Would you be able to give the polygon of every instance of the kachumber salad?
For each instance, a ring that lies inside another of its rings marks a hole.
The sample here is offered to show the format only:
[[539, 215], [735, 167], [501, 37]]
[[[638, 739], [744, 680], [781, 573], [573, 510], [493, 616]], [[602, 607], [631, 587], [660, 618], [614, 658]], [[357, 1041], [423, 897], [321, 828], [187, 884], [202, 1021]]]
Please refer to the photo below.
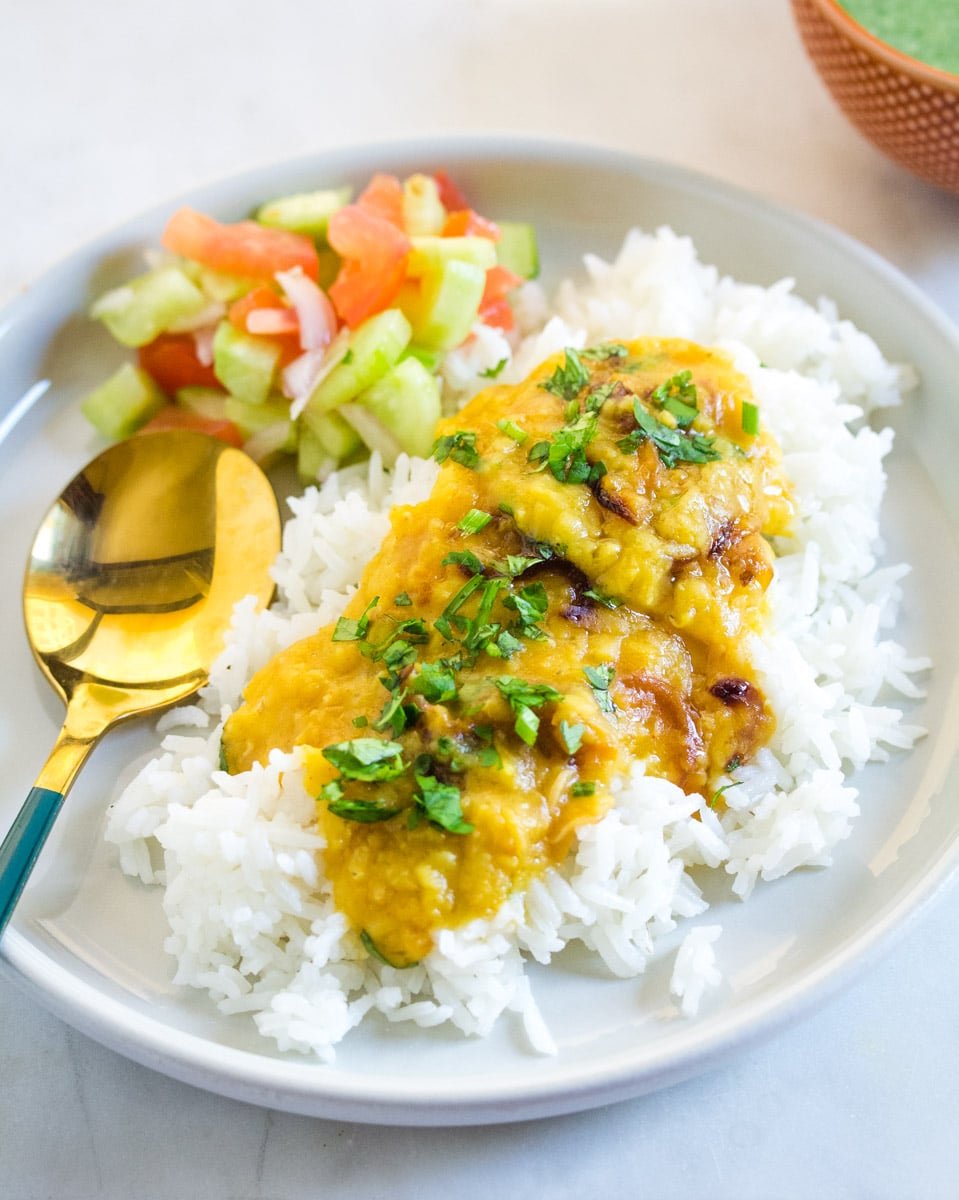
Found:
[[[825, 866], [859, 810], [850, 773], [919, 737], [888, 696], [918, 697], [912, 675], [928, 666], [890, 638], [905, 567], [878, 564], [879, 509], [892, 435], [865, 422], [868, 412], [898, 402], [913, 380], [823, 300], [815, 309], [794, 295], [788, 280], [768, 290], [722, 277], [672, 231], [630, 232], [615, 262], [585, 256], [586, 278], [563, 283], [550, 301], [535, 282], [535, 234], [518, 226], [526, 263], [493, 262], [498, 228], [474, 212], [446, 177], [376, 178], [371, 188], [314, 228], [316, 254], [340, 253], [326, 292], [300, 261], [228, 303], [270, 290], [270, 304], [247, 300], [240, 314], [295, 313], [300, 339], [256, 396], [234, 394], [217, 340], [268, 338], [289, 315], [237, 327], [232, 306], [215, 313], [213, 367], [223, 411], [274, 405], [298, 436], [301, 471], [315, 481], [292, 501], [270, 610], [243, 603], [201, 701], [161, 718], [162, 747], [112, 806], [107, 830], [125, 872], [162, 887], [177, 982], [206, 990], [224, 1014], [248, 1014], [275, 1045], [332, 1059], [336, 1043], [368, 1014], [485, 1035], [505, 1009], [518, 1013], [536, 1050], [555, 1050], [524, 971], [527, 959], [546, 963], [574, 940], [587, 945], [615, 976], [638, 977], [653, 955], [674, 954], [669, 988], [686, 1015], [720, 982], [714, 923], [681, 924], [705, 912], [703, 874], [726, 879], [732, 897], [802, 866]], [[386, 196], [405, 250], [382, 277], [349, 257], [336, 214], [370, 211]], [[458, 262], [475, 267], [468, 321], [432, 324], [423, 316], [443, 290], [423, 269], [445, 272]], [[366, 356], [386, 317], [411, 331], [376, 379], [341, 374]], [[332, 308], [324, 354], [305, 344], [298, 288], [306, 278]], [[334, 418], [372, 452], [363, 462], [359, 443], [303, 453], [320, 417]], [[406, 197], [428, 198], [432, 233], [403, 226]], [[310, 388], [277, 398], [296, 362], [312, 354]], [[183, 258], [175, 268], [189, 278], [206, 251], [166, 237]], [[450, 243], [485, 241], [484, 259], [451, 256]], [[274, 207], [299, 215], [313, 200], [288, 196]], [[403, 378], [429, 376], [430, 405]], [[150, 345], [183, 332], [151, 329]]]

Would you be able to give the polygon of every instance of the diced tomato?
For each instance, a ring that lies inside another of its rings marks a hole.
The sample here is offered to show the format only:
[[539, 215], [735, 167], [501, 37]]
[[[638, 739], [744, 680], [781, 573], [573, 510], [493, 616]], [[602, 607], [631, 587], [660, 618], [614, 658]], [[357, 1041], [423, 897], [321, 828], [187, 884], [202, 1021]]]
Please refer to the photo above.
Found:
[[523, 282], [522, 278], [504, 267], [497, 265], [488, 269], [484, 291], [479, 310], [479, 316], [482, 322], [490, 326], [508, 331], [514, 328], [514, 316], [507, 297], [508, 293]]
[[433, 177], [437, 185], [441, 202], [448, 212], [468, 209], [468, 203], [463, 193], [444, 170], [440, 169], [434, 172]]
[[495, 242], [501, 238], [501, 231], [497, 225], [469, 209], [460, 209], [448, 213], [442, 231], [442, 236], [476, 236], [485, 237]]
[[223, 224], [190, 208], [181, 208], [169, 219], [161, 240], [165, 247], [175, 253], [227, 274], [257, 279], [272, 279], [276, 272], [299, 266], [314, 281], [318, 276], [318, 255], [312, 240], [302, 235], [263, 226], [251, 221]]
[[238, 448], [242, 447], [244, 439], [238, 427], [230, 421], [205, 417], [190, 410], [171, 404], [160, 410], [139, 432], [148, 432], [184, 429], [205, 433]]
[[369, 317], [388, 307], [395, 298], [405, 276], [407, 258], [411, 247], [410, 239], [391, 221], [357, 204], [343, 207], [331, 216], [328, 228], [328, 243], [344, 258], [340, 270], [328, 293], [341, 319], [354, 328]]
[[285, 332], [276, 332], [268, 335], [258, 334], [254, 335], [279, 345], [281, 351], [280, 364], [281, 369], [302, 353], [298, 320], [295, 311], [285, 303], [278, 293], [265, 285], [254, 288], [231, 304], [228, 314], [228, 320], [239, 330], [245, 333], [250, 333], [246, 320], [252, 312], [263, 309], [272, 309], [287, 315], [288, 327]]
[[261, 285], [254, 288], [232, 303], [228, 312], [228, 319], [239, 330], [243, 332], [247, 331], [246, 321], [249, 314], [257, 309], [266, 308], [286, 308], [282, 298], [276, 291], [266, 285]]
[[205, 365], [198, 359], [195, 340], [191, 334], [162, 334], [153, 341], [141, 347], [138, 352], [139, 364], [155, 381], [163, 391], [171, 394], [184, 387], [199, 386], [216, 388], [220, 386], [211, 365]]
[[403, 212], [403, 186], [397, 177], [385, 174], [375, 174], [366, 188], [356, 201], [357, 206], [369, 213], [389, 222], [400, 230], [404, 229]]

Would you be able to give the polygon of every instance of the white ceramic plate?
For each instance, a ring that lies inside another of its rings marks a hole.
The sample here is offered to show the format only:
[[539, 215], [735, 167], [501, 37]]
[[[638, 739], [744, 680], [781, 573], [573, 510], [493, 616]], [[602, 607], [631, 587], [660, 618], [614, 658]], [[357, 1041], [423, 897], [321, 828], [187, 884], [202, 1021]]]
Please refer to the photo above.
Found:
[[[869, 251], [832, 230], [687, 171], [584, 147], [542, 142], [459, 139], [338, 151], [205, 188], [186, 199], [224, 219], [238, 219], [266, 196], [345, 182], [361, 184], [375, 168], [397, 173], [446, 166], [485, 214], [536, 222], [547, 284], [576, 269], [584, 250], [613, 254], [628, 226], [669, 224], [695, 238], [703, 258], [744, 280], [768, 284], [788, 274], [808, 300], [826, 293], [892, 357], [917, 363], [924, 387], [907, 412], [894, 417], [899, 430], [885, 515], [890, 560], [912, 559], [901, 637], [917, 652], [934, 652], [937, 662], [928, 700], [914, 715], [931, 733], [913, 754], [859, 775], [864, 813], [831, 872], [806, 872], [758, 889], [749, 905], [721, 902], [706, 919], [722, 921], [721, 962], [727, 980], [695, 1021], [684, 1021], [666, 1001], [666, 964], [653, 965], [642, 981], [612, 981], [586, 956], [568, 955], [548, 970], [532, 969], [534, 988], [561, 1050], [555, 1059], [532, 1056], [508, 1016], [482, 1044], [450, 1033], [368, 1023], [345, 1040], [333, 1068], [272, 1052], [244, 1018], [219, 1018], [203, 996], [172, 987], [158, 894], [122, 878], [101, 840], [104, 802], [123, 766], [150, 746], [148, 726], [117, 731], [99, 748], [71, 797], [2, 945], [3, 968], [60, 1017], [123, 1054], [183, 1080], [252, 1102], [337, 1119], [403, 1124], [456, 1124], [508, 1120], [578, 1110], [648, 1091], [702, 1070], [743, 1043], [802, 1013], [869, 959], [939, 888], [959, 857], [959, 810], [955, 808], [959, 646], [955, 633], [959, 475], [954, 468], [959, 341], [954, 330], [910, 284]], [[20, 579], [33, 531], [60, 486], [98, 449], [76, 401], [121, 360], [122, 352], [82, 315], [90, 297], [140, 268], [139, 251], [156, 240], [171, 203], [123, 226], [52, 271], [0, 316], [0, 616], [5, 639], [0, 746], [6, 784], [0, 804], [0, 831], [10, 823], [59, 727], [61, 709], [35, 668], [21, 632]]]

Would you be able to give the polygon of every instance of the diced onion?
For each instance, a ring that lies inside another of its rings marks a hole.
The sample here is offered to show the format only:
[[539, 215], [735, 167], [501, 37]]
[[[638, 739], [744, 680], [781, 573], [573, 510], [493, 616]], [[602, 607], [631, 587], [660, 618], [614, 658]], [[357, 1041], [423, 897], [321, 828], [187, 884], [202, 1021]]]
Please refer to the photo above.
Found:
[[305, 275], [299, 266], [289, 270], [277, 272], [275, 277], [295, 310], [299, 320], [301, 344], [305, 351], [325, 348], [334, 338], [337, 328], [337, 320], [333, 307], [324, 292], [310, 279]]
[[281, 385], [284, 395], [291, 399], [291, 418], [295, 420], [301, 413], [313, 391], [341, 361], [349, 346], [349, 331], [344, 327], [327, 349], [307, 351], [289, 364], [281, 373]]
[[214, 360], [213, 343], [217, 326], [213, 325], [192, 331], [197, 359], [203, 366], [211, 366]]
[[272, 335], [294, 333], [300, 328], [296, 313], [290, 309], [276, 307], [254, 309], [247, 314], [245, 323], [247, 331], [252, 334], [265, 335]]

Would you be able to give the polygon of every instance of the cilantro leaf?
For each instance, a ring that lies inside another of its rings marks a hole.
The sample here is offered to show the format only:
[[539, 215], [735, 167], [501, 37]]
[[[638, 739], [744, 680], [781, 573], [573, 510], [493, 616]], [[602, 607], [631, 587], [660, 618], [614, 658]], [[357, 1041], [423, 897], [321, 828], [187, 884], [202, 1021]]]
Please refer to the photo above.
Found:
[[585, 726], [579, 723], [572, 723], [562, 720], [559, 726], [560, 738], [568, 754], [573, 755], [581, 747]]
[[586, 348], [580, 351], [580, 357], [592, 361], [604, 361], [626, 357], [628, 353], [627, 347], [620, 343], [603, 343], [596, 346]]
[[417, 807], [421, 809], [431, 823], [451, 833], [463, 835], [472, 833], [475, 827], [465, 820], [461, 804], [461, 794], [459, 788], [452, 785], [442, 784], [433, 776], [417, 774], [415, 778], [420, 791], [413, 796]]
[[535, 745], [539, 727], [539, 718], [533, 710], [548, 702], [560, 701], [563, 695], [549, 685], [532, 683], [515, 677], [502, 676], [495, 680], [496, 687], [508, 702], [514, 715], [514, 729], [517, 734], [528, 746]]
[[451, 435], [446, 435], [437, 439], [433, 448], [433, 456], [438, 463], [443, 464], [448, 458], [457, 463], [470, 469], [477, 469], [481, 460], [476, 448], [476, 433], [471, 431], [458, 431]]
[[379, 781], [393, 779], [402, 774], [406, 766], [402, 759], [402, 746], [396, 742], [377, 738], [361, 737], [325, 747], [322, 752], [324, 757], [339, 770], [344, 778], [365, 781]]
[[330, 813], [342, 819], [365, 824], [383, 822], [396, 816], [403, 810], [399, 808], [386, 806], [374, 801], [346, 799], [329, 802], [328, 809]]
[[499, 360], [495, 366], [483, 370], [479, 373], [482, 378], [494, 379], [498, 377], [507, 365], [509, 361], [509, 357], [504, 357]]
[[366, 635], [371, 620], [369, 613], [378, 603], [379, 597], [375, 596], [358, 619], [340, 617], [336, 623], [331, 641], [338, 642], [362, 640]]
[[444, 703], [456, 699], [458, 692], [455, 676], [449, 665], [442, 661], [436, 662], [426, 662], [421, 665], [412, 685], [413, 692], [424, 696], [427, 701], [433, 704]]
[[615, 667], [610, 662], [599, 667], [583, 667], [583, 673], [601, 710], [609, 715], [615, 713], [615, 706], [610, 695], [609, 689], [615, 673]]
[[407, 969], [412, 967], [418, 965], [418, 962], [413, 962], [401, 964], [392, 961], [384, 955], [382, 951], [378, 948], [372, 938], [366, 930], [360, 931], [360, 941], [371, 957], [386, 965], [396, 969]]
[[589, 381], [589, 373], [582, 363], [576, 351], [572, 348], [566, 348], [564, 364], [556, 367], [549, 379], [540, 384], [540, 387], [556, 395], [565, 401], [574, 400]]

